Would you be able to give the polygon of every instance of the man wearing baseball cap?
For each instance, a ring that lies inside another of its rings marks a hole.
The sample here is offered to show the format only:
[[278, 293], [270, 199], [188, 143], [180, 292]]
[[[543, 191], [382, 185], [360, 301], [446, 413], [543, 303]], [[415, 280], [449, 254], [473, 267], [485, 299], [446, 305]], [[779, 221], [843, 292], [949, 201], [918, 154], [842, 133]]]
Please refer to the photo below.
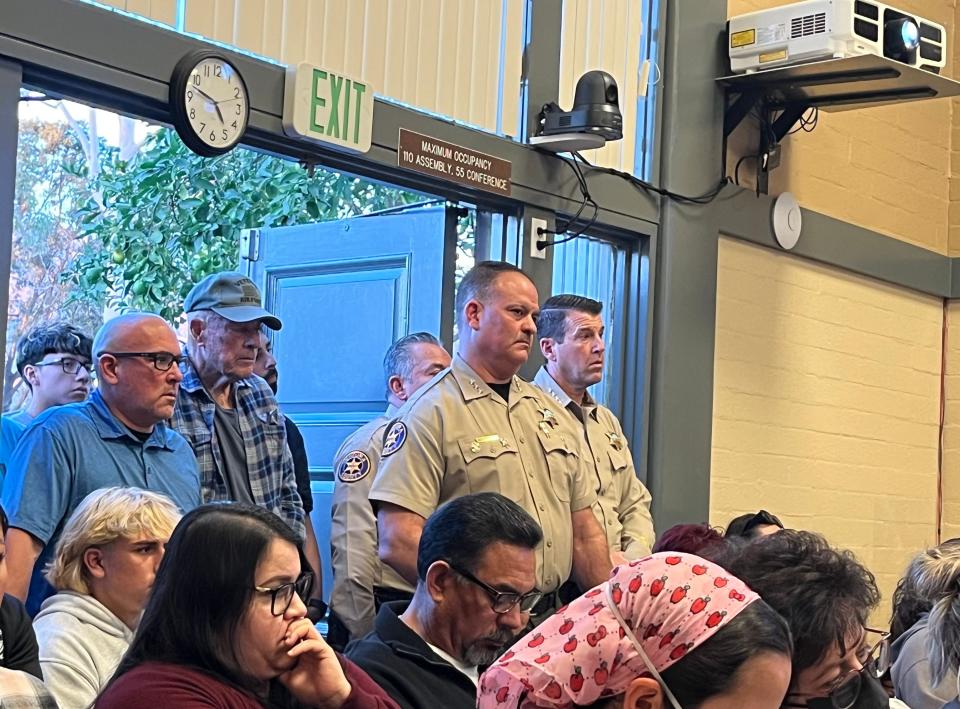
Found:
[[199, 463], [203, 501], [231, 500], [254, 504], [272, 511], [287, 523], [302, 540], [304, 536], [304, 509], [297, 489], [291, 453], [287, 445], [284, 420], [270, 386], [254, 373], [262, 325], [276, 331], [282, 327], [281, 321], [262, 307], [260, 292], [255, 284], [242, 273], [220, 272], [206, 277], [192, 288], [184, 302], [188, 325], [188, 345], [181, 368], [183, 379], [172, 421], [174, 427], [191, 445]]

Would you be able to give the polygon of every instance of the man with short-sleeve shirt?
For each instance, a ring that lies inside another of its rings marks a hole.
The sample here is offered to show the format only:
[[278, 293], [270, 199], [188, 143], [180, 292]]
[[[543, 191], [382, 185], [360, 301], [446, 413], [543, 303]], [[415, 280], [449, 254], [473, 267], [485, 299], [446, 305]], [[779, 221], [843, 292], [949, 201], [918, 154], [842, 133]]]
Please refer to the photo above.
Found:
[[543, 304], [538, 322], [538, 338], [546, 362], [536, 375], [534, 383], [551, 396], [560, 408], [581, 427], [593, 468], [593, 480], [598, 499], [593, 511], [606, 533], [611, 555], [618, 561], [635, 559], [650, 553], [655, 537], [650, 509], [651, 495], [636, 476], [630, 451], [620, 423], [610, 410], [594, 401], [587, 389], [602, 379], [605, 350], [601, 302], [575, 295], [558, 295], [550, 298]]
[[380, 470], [369, 497], [377, 507], [381, 558], [411, 583], [416, 581], [417, 548], [424, 521], [440, 503], [468, 493], [495, 491], [517, 502], [540, 523], [545, 537], [537, 552], [537, 587], [547, 594], [536, 615], [548, 614], [556, 605], [555, 591], [572, 573], [582, 587], [591, 587], [607, 579], [611, 565], [606, 539], [591, 509], [596, 500], [578, 429], [540, 390], [515, 376], [528, 357], [536, 330], [535, 319], [539, 311], [537, 290], [528, 277], [509, 263], [480, 262], [463, 278], [455, 302], [459, 320], [459, 348], [450, 368], [414, 395], [385, 433]]
[[197, 462], [187, 442], [163, 423], [172, 414], [182, 376], [177, 366], [181, 353], [176, 334], [164, 320], [151, 314], [133, 313], [108, 321], [96, 335], [93, 349], [101, 387], [85, 402], [52, 408], [42, 413], [23, 435], [9, 463], [2, 501], [11, 522], [6, 538], [9, 593], [27, 599], [28, 610], [34, 615], [42, 601], [54, 592], [41, 575], [65, 522], [78, 503], [91, 492], [104, 487], [133, 486], [167, 494], [184, 513], [201, 503]]

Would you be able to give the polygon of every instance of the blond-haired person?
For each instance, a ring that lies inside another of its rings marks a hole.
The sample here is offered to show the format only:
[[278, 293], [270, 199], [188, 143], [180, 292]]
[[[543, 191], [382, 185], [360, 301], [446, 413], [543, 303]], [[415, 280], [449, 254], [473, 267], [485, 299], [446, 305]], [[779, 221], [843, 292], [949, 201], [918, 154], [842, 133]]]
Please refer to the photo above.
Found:
[[81, 709], [91, 705], [100, 690], [109, 680], [132, 639], [153, 583], [167, 541], [180, 517], [177, 507], [164, 495], [135, 488], [112, 487], [94, 491], [83, 500], [67, 521], [45, 576], [58, 592], [45, 601], [33, 623], [40, 649], [40, 662], [46, 684], [63, 709]]

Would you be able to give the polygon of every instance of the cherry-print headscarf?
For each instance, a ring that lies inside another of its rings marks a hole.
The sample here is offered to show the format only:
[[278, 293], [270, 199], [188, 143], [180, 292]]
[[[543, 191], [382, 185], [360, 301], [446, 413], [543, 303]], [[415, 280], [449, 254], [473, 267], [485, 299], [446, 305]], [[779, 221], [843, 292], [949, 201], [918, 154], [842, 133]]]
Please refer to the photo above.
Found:
[[[663, 552], [614, 568], [610, 579], [573, 601], [515, 644], [481, 676], [478, 691], [478, 709], [527, 709], [547, 707], [559, 709], [590, 704], [599, 699], [622, 694], [636, 677], [652, 675], [647, 663], [659, 674], [703, 643], [759, 596], [721, 567], [691, 554]], [[630, 636], [638, 642], [646, 658], [641, 655]]]

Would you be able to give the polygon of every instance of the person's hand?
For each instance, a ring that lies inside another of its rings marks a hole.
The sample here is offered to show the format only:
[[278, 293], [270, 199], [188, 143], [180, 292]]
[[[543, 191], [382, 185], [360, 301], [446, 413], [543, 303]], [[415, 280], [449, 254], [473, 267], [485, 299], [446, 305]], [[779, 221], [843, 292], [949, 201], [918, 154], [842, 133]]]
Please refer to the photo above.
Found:
[[620, 551], [611, 551], [610, 554], [611, 563], [612, 567], [616, 567], [622, 565], [627, 564], [628, 560], [626, 556]]
[[279, 680], [299, 702], [320, 709], [339, 709], [351, 694], [351, 686], [346, 677], [335, 653], [323, 639], [311, 621], [305, 617], [290, 624], [285, 641], [290, 648], [287, 655], [298, 660], [290, 670], [279, 676]]

